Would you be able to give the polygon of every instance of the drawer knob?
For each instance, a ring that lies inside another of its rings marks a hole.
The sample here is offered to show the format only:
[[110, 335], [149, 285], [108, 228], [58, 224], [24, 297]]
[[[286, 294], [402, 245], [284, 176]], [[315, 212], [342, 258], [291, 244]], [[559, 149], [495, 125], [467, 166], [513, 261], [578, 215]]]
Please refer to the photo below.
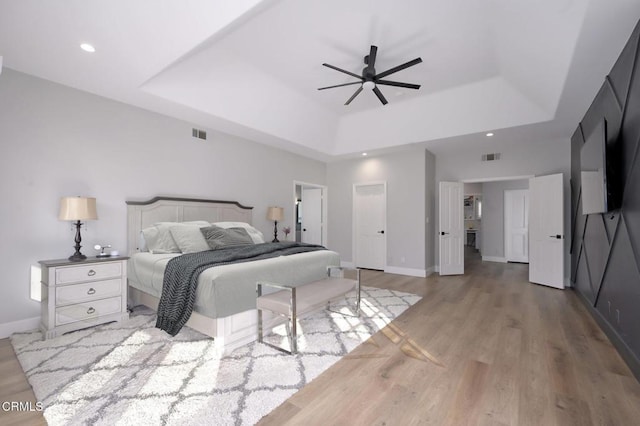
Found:
[[93, 276], [97, 273], [92, 269], [90, 270], [89, 270], [87, 275], [89, 276]]
[[87, 292], [88, 295], [91, 295], [96, 293], [96, 290], [94, 288], [90, 288]]
[[87, 310], [87, 314], [93, 314], [95, 311], [96, 310], [92, 307], [91, 307]]

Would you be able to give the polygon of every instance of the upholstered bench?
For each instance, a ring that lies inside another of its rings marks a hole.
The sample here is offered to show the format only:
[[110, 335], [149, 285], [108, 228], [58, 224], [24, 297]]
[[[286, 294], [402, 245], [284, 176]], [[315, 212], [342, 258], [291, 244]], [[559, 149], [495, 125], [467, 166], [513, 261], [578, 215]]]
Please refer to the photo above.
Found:
[[[327, 278], [297, 286], [261, 281], [256, 283], [257, 296], [256, 305], [258, 312], [258, 342], [264, 343], [274, 348], [289, 354], [297, 354], [297, 319], [308, 313], [316, 310], [326, 303], [329, 311], [331, 300], [341, 297], [353, 290], [357, 291], [355, 308], [356, 316], [359, 312], [360, 302], [360, 271], [339, 267], [328, 267]], [[291, 351], [263, 341], [263, 309], [288, 318], [287, 328]], [[267, 294], [263, 294], [263, 286], [271, 287], [279, 290]], [[356, 277], [352, 278], [345, 278], [345, 270], [350, 272]]]

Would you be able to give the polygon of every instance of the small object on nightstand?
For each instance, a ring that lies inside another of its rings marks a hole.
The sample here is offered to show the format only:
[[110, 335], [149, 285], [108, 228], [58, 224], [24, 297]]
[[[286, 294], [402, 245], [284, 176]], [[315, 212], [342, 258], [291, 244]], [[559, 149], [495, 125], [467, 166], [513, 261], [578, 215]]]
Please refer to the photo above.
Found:
[[96, 244], [94, 247], [95, 250], [99, 250], [101, 252], [96, 255], [97, 258], [109, 257], [113, 254], [109, 253], [105, 253], [105, 248], [111, 248], [111, 245], [107, 245], [103, 246], [99, 244]]

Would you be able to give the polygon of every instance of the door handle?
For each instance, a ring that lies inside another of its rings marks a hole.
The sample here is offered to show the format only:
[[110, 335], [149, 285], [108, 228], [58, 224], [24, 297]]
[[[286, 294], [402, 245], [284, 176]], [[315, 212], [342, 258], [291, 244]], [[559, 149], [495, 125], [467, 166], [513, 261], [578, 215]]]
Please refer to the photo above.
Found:
[[549, 236], [550, 238], [561, 239], [563, 238], [563, 236], [559, 234], [555, 234], [557, 235], [551, 235]]
[[442, 231], [441, 231], [440, 235], [447, 235], [450, 233]]
[[382, 234], [383, 234], [386, 232], [383, 230], [379, 231], [376, 232]]
[[306, 232], [307, 231], [306, 228], [303, 228], [303, 232]]

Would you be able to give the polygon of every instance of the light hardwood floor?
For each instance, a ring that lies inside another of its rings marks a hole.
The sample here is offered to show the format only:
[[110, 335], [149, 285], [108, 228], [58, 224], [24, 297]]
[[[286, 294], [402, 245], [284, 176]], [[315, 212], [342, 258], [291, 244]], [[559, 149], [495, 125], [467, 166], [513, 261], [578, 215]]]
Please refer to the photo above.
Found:
[[308, 425], [583, 425], [640, 425], [640, 385], [572, 290], [563, 291], [528, 283], [527, 265], [483, 262], [476, 256], [467, 259], [467, 273], [463, 276], [420, 279], [367, 271], [363, 275], [365, 285], [395, 289], [419, 294], [424, 298], [384, 330], [353, 351], [262, 420], [261, 425], [303, 424]]
[[[640, 385], [571, 289], [563, 291], [527, 283], [527, 265], [482, 262], [476, 257], [468, 257], [465, 276], [416, 278], [363, 270], [363, 284], [419, 294], [423, 299], [390, 325], [349, 354], [262, 420], [261, 425], [303, 424], [380, 425], [434, 424], [440, 425], [636, 425], [640, 416]], [[0, 400], [36, 401], [7, 340], [0, 340]], [[45, 424], [39, 413], [5, 413], [0, 411], [0, 424]]]

